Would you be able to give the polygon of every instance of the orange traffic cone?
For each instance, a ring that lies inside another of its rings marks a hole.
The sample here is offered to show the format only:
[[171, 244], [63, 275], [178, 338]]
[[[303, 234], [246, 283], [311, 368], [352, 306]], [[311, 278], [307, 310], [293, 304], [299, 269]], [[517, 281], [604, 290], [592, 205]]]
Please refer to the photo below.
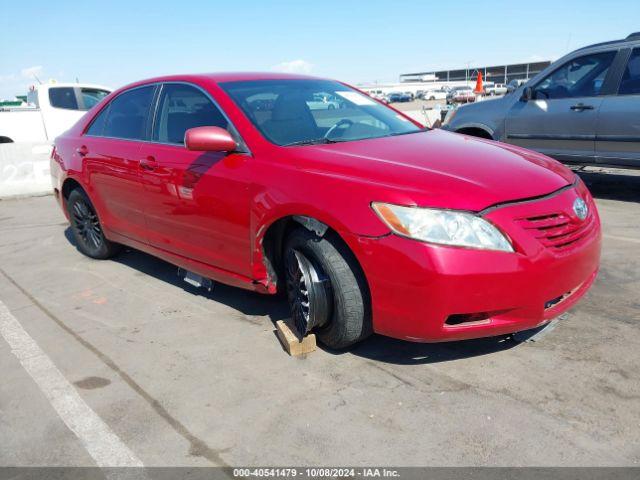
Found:
[[474, 93], [479, 94], [483, 93], [484, 91], [483, 83], [482, 74], [479, 70], [478, 72], [476, 84], [474, 91]]

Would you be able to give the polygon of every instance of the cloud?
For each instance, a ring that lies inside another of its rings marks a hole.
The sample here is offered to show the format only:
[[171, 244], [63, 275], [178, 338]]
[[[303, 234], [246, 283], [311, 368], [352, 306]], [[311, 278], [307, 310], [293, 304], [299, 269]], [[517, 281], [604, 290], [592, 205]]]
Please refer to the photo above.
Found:
[[36, 76], [42, 80], [45, 76], [44, 67], [40, 65], [36, 65], [22, 69], [18, 72], [4, 74], [0, 74], [0, 98], [13, 99], [15, 95], [24, 95], [28, 90], [29, 86], [35, 84], [37, 82], [34, 76]]
[[311, 63], [301, 59], [296, 60], [288, 61], [272, 66], [270, 70], [287, 73], [292, 73], [307, 74], [311, 73], [314, 67]]
[[30, 79], [34, 79], [34, 76], [41, 76], [43, 70], [43, 66], [34, 66], [22, 69], [20, 73], [22, 77]]

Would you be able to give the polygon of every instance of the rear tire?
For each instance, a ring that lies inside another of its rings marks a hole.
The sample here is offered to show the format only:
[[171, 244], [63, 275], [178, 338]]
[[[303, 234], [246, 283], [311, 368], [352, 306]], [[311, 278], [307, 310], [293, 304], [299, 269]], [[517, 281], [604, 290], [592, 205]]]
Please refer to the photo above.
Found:
[[[372, 333], [369, 290], [359, 264], [352, 253], [337, 235], [329, 230], [323, 238], [304, 228], [298, 228], [291, 232], [285, 244], [284, 257], [287, 292], [293, 319], [301, 334], [314, 330], [320, 342], [333, 349], [343, 349], [366, 338]], [[320, 280], [313, 285], [304, 285], [302, 270], [305, 271], [307, 280], [312, 277]], [[318, 307], [321, 311], [313, 311]]]
[[110, 258], [119, 252], [121, 246], [106, 239], [99, 219], [94, 207], [86, 193], [82, 189], [76, 188], [70, 192], [69, 196], [66, 203], [73, 234], [78, 250], [86, 256], [96, 259], [106, 259]]

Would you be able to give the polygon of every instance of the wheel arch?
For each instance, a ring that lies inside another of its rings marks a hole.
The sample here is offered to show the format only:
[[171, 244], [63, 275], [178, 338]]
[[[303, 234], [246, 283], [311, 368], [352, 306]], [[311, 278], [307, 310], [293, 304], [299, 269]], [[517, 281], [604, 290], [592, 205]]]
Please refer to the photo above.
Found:
[[61, 192], [63, 199], [67, 200], [71, 191], [77, 188], [82, 189], [87, 194], [86, 190], [81, 184], [78, 180], [72, 177], [67, 177], [64, 181], [61, 188]]
[[455, 130], [455, 133], [463, 134], [487, 139], [492, 140], [494, 139], [493, 132], [490, 128], [484, 125], [480, 124], [471, 124], [460, 127]]
[[310, 215], [286, 214], [273, 219], [262, 230], [262, 234], [256, 238], [256, 246], [254, 250], [254, 270], [262, 270], [262, 272], [256, 272], [258, 277], [266, 277], [268, 290], [273, 294], [279, 289], [279, 280], [282, 276], [284, 246], [288, 235], [295, 228], [302, 227], [321, 237], [331, 236], [340, 241], [353, 258], [368, 287], [368, 283], [364, 270], [355, 253], [343, 236], [340, 234], [340, 230], [333, 225]]
[[76, 174], [72, 176], [68, 175], [62, 182], [60, 189], [60, 200], [63, 211], [68, 218], [67, 206], [66, 206], [70, 193], [75, 189], [81, 189], [89, 198], [101, 219], [103, 218], [103, 210], [96, 202], [94, 196], [90, 190], [81, 180]]

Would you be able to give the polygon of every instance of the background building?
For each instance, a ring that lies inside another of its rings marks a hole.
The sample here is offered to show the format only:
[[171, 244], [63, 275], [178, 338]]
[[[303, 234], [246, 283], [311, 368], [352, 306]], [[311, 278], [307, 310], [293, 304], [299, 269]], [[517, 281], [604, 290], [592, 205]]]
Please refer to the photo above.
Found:
[[482, 72], [483, 78], [487, 81], [498, 83], [507, 83], [512, 80], [517, 79], [527, 79], [532, 77], [551, 64], [550, 60], [541, 62], [523, 63], [493, 66], [471, 67], [467, 67], [459, 69], [400, 74], [400, 82], [466, 82], [475, 80], [478, 71]]

